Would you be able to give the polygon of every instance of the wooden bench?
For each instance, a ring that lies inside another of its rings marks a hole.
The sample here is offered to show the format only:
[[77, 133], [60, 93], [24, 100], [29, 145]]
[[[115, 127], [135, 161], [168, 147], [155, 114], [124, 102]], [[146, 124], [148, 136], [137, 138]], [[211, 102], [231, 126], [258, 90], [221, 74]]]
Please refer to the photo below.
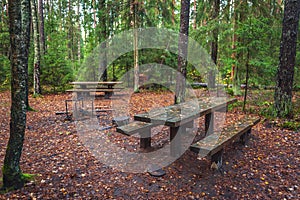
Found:
[[139, 133], [140, 137], [140, 148], [146, 149], [151, 147], [151, 128], [155, 125], [151, 123], [136, 121], [133, 122], [122, 126], [117, 127], [116, 130], [118, 132], [124, 134], [128, 136], [135, 135], [133, 134]]
[[214, 132], [206, 136], [205, 138], [190, 146], [190, 149], [194, 152], [198, 153], [200, 158], [206, 157], [210, 158], [212, 164], [217, 164], [217, 166], [222, 166], [222, 160], [223, 150], [225, 146], [230, 144], [238, 140], [244, 144], [248, 139], [251, 132], [252, 127], [260, 122], [260, 118], [251, 118], [245, 117], [240, 121], [234, 124], [224, 128], [221, 132]]
[[87, 97], [85, 96], [91, 96], [90, 92], [91, 93], [104, 92], [105, 94], [105, 98], [107, 98], [107, 99], [112, 96], [114, 92], [119, 92], [124, 88], [72, 88], [74, 89], [65, 90], [68, 92], [73, 92], [77, 94], [77, 96], [81, 97], [83, 96]]

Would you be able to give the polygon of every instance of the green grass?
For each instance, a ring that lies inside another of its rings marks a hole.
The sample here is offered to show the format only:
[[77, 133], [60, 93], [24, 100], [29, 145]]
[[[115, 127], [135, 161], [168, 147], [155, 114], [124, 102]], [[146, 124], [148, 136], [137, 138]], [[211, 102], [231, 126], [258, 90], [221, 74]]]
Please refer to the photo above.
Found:
[[266, 118], [267, 119], [271, 120], [275, 120], [275, 119], [279, 121], [278, 126], [282, 128], [291, 130], [298, 131], [300, 130], [300, 91], [298, 91], [294, 92], [293, 111], [294, 118], [292, 119], [284, 119], [286, 118], [278, 119], [276, 117], [276, 113], [274, 107], [274, 90], [251, 90], [249, 91], [249, 95], [247, 98], [247, 104], [251, 109], [250, 113], [255, 113]]
[[38, 111], [33, 108], [29, 106], [28, 108], [27, 106], [27, 111], [32, 112], [36, 112]]
[[300, 131], [300, 122], [299, 122], [292, 120], [290, 121], [285, 121], [278, 125], [282, 128], [283, 128], [295, 131]]

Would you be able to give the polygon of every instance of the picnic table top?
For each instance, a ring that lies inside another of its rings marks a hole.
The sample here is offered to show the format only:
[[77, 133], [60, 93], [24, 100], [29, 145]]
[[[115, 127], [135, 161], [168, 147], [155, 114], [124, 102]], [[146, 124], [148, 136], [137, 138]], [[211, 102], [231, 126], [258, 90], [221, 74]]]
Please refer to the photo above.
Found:
[[160, 108], [159, 109], [155, 109], [145, 113], [137, 114], [134, 117], [135, 120], [140, 121], [147, 122], [151, 123], [164, 124], [171, 127], [177, 127], [181, 125], [189, 122], [194, 119], [212, 112], [219, 109], [223, 108], [229, 104], [233, 103], [237, 101], [235, 98], [230, 98], [218, 97], [216, 98], [210, 98], [200, 99], [189, 101], [183, 103]]
[[116, 81], [82, 81], [82, 82], [80, 81], [78, 82], [72, 82], [69, 84], [76, 85], [110, 85], [121, 84], [124, 82]]

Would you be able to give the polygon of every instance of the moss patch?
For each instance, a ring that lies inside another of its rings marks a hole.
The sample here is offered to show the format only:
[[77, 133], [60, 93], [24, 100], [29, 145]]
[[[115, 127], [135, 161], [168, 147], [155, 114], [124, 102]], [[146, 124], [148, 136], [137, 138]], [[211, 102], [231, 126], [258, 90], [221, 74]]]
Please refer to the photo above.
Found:
[[27, 182], [34, 181], [36, 176], [38, 176], [36, 174], [32, 174], [22, 173], [21, 177], [22, 175], [21, 179], [26, 183]]
[[[31, 181], [34, 181], [36, 176], [37, 176], [36, 174], [32, 174], [22, 173], [21, 176], [21, 180], [25, 183], [27, 183]], [[11, 191], [15, 190], [15, 188], [14, 187], [4, 188], [3, 185], [3, 179], [1, 176], [0, 181], [0, 194], [4, 194]]]

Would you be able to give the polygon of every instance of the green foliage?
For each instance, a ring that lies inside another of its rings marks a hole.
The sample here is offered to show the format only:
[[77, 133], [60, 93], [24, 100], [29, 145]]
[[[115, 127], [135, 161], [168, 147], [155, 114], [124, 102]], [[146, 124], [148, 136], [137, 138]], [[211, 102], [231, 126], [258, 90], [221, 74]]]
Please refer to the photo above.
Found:
[[261, 108], [259, 112], [259, 114], [267, 118], [268, 119], [274, 119], [276, 116], [276, 112], [273, 104], [269, 106], [261, 106]]
[[[3, 89], [7, 89], [10, 85], [11, 72], [10, 71], [10, 62], [8, 57], [9, 51], [10, 42], [9, 31], [8, 23], [6, 23], [0, 20], [0, 64], [0, 90]], [[7, 20], [7, 16], [5, 16], [5, 20]]]
[[226, 88], [227, 95], [228, 94], [231, 96], [235, 95], [234, 94], [234, 92], [232, 88]]
[[240, 108], [242, 107], [243, 103], [242, 101], [238, 101], [232, 104], [229, 104], [228, 107], [228, 111], [231, 111], [232, 109], [237, 107]]
[[6, 56], [0, 55], [0, 89], [7, 89], [9, 87], [10, 83], [11, 76], [10, 67], [10, 62], [8, 58]]
[[299, 131], [300, 129], [300, 122], [298, 121], [292, 120], [290, 121], [285, 121], [279, 125], [280, 127], [295, 131]]
[[48, 36], [52, 39], [48, 43], [47, 52], [45, 56], [45, 65], [42, 69], [42, 80], [43, 84], [50, 85], [53, 92], [61, 91], [65, 90], [68, 83], [74, 79], [72, 64], [68, 58], [67, 40], [65, 33], [61, 32], [55, 32]]
[[[220, 83], [228, 84], [232, 83], [231, 75], [232, 65], [238, 66], [240, 83], [245, 83], [246, 62], [249, 61], [250, 71], [250, 77], [249, 84], [253, 86], [268, 85], [274, 85], [278, 62], [282, 17], [282, 7], [275, 1], [252, 1], [248, 3], [243, 2], [230, 4], [226, 1], [220, 1], [220, 8], [219, 19], [213, 19], [214, 1], [196, 1], [191, 3], [191, 26], [189, 35], [199, 43], [209, 54], [213, 38], [212, 31], [218, 29], [218, 68], [221, 79], [218, 79]], [[45, 16], [46, 54], [42, 65], [41, 83], [45, 89], [50, 87], [52, 91], [60, 91], [66, 89], [66, 83], [73, 80], [75, 72], [83, 73], [98, 80], [97, 68], [88, 68], [83, 71], [78, 72], [78, 67], [83, 60], [93, 53], [94, 49], [104, 40], [133, 27], [132, 1], [68, 1], [54, 0], [45, 4]], [[180, 5], [178, 1], [164, 0], [152, 1], [146, 0], [139, 3], [136, 11], [137, 27], [141, 28], [148, 27], [169, 28], [175, 31], [179, 31]], [[9, 86], [10, 76], [10, 67], [8, 58], [9, 44], [8, 18], [5, 11], [2, 16], [4, 21], [0, 21], [0, 87]], [[177, 55], [166, 51], [158, 50], [141, 50], [139, 54], [139, 64], [152, 63], [160, 63], [176, 69], [177, 63]], [[131, 52], [122, 56], [108, 67], [108, 76], [110, 80], [117, 80], [133, 67], [133, 54]], [[196, 70], [194, 66], [188, 64], [187, 70], [188, 81], [205, 82], [205, 74]], [[300, 88], [300, 57], [298, 53], [295, 70], [295, 81], [294, 88]], [[32, 87], [33, 80], [32, 49], [29, 61], [29, 86]], [[236, 48], [231, 47], [234, 33], [237, 37]], [[246, 57], [248, 50], [250, 54], [250, 61]], [[300, 45], [296, 51], [300, 51]], [[300, 39], [298, 36], [298, 44]]]
[[[274, 44], [276, 41], [279, 42], [280, 34], [280, 30], [276, 27], [272, 27], [276, 24], [268, 18], [262, 16], [258, 17], [252, 16], [250, 15], [246, 20], [240, 23], [238, 28], [237, 33], [241, 39], [238, 43], [237, 53], [242, 56], [239, 60], [240, 64], [244, 66], [248, 59], [246, 55], [249, 50], [250, 57], [249, 64], [250, 68], [249, 71], [251, 75], [250, 80], [250, 84], [253, 85], [271, 85], [275, 85], [275, 76], [277, 68], [278, 57], [279, 53], [279, 48], [274, 48]], [[246, 69], [243, 67], [239, 70], [244, 74]], [[240, 76], [243, 77], [241, 82], [245, 82], [245, 76]]]

